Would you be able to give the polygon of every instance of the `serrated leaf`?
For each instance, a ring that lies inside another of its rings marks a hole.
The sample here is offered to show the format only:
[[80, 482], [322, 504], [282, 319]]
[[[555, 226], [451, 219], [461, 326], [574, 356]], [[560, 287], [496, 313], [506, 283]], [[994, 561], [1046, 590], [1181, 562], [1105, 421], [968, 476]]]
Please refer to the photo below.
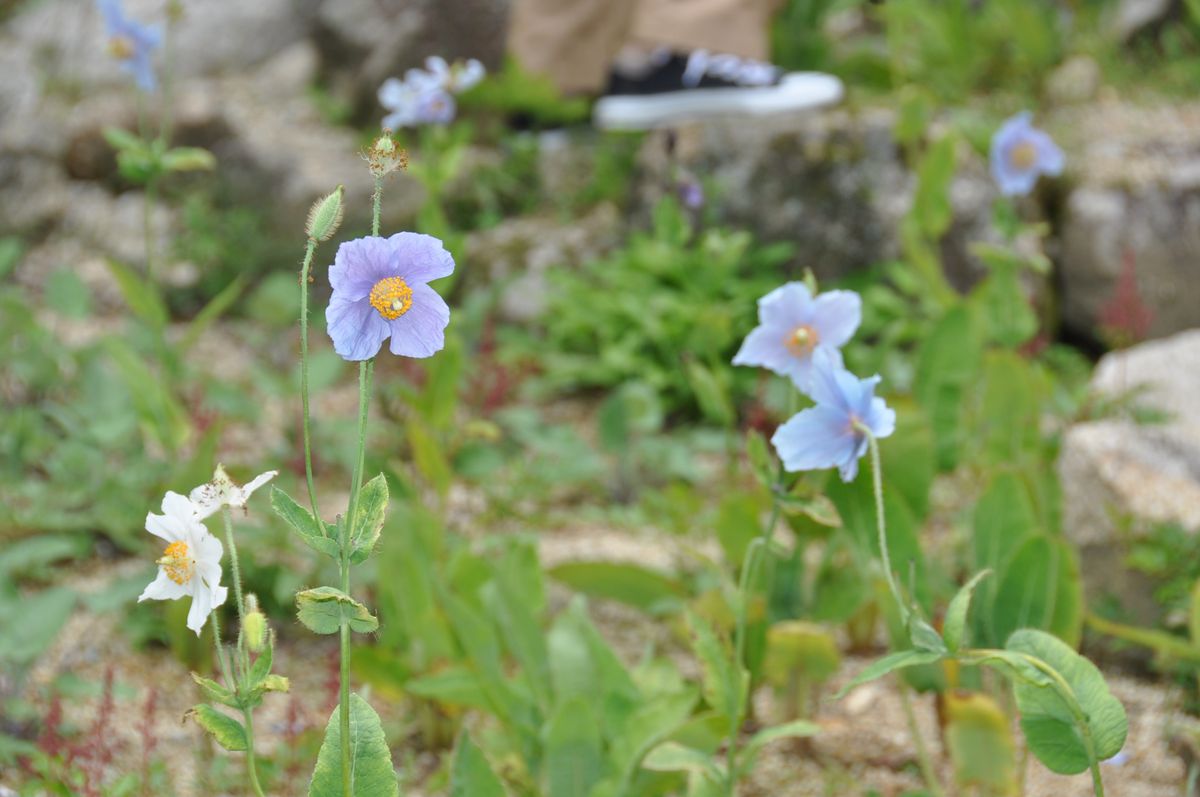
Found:
[[1066, 683], [1070, 695], [1062, 695], [1058, 689], [1018, 681], [1013, 688], [1021, 718], [1021, 725], [1030, 750], [1052, 771], [1062, 774], [1077, 774], [1086, 771], [1092, 763], [1110, 758], [1120, 752], [1127, 736], [1128, 722], [1122, 703], [1111, 694], [1099, 670], [1090, 662], [1053, 635], [1033, 629], [1023, 629], [1012, 634], [1006, 645], [1006, 650], [1035, 657], [1056, 671]]
[[335, 707], [327, 726], [309, 789], [309, 797], [398, 797], [399, 789], [389, 750], [378, 715], [367, 702], [353, 693], [350, 697], [351, 796], [344, 795], [343, 788], [339, 707]]
[[905, 650], [892, 653], [874, 662], [866, 667], [853, 679], [840, 690], [836, 696], [839, 699], [856, 687], [900, 669], [932, 663], [944, 659], [944, 654], [926, 650]]
[[271, 505], [276, 514], [295, 530], [309, 547], [332, 558], [337, 559], [339, 555], [339, 547], [337, 541], [328, 536], [315, 520], [310, 512], [302, 507], [284, 491], [272, 485], [271, 492]]
[[359, 494], [355, 521], [351, 536], [351, 562], [360, 563], [370, 556], [378, 540], [384, 523], [389, 494], [386, 480], [383, 474], [379, 474], [364, 485]]
[[194, 681], [201, 689], [208, 699], [232, 707], [238, 707], [238, 705], [233, 692], [222, 685], [211, 679], [201, 676], [197, 672], [192, 672], [191, 676]]
[[956, 594], [948, 606], [943, 626], [943, 637], [946, 646], [952, 653], [958, 651], [964, 638], [965, 626], [972, 596], [975, 588], [981, 580], [990, 574], [991, 570], [984, 570], [972, 577]]
[[224, 749], [231, 751], [244, 751], [248, 748], [244, 727], [239, 721], [220, 712], [207, 704], [201, 704], [194, 707], [190, 714], [200, 726], [206, 730]]
[[296, 598], [299, 620], [316, 634], [331, 634], [339, 631], [342, 620], [347, 621], [351, 630], [360, 633], [374, 632], [378, 627], [378, 621], [362, 604], [333, 587], [324, 586], [307, 590], [297, 593]]
[[742, 666], [733, 660], [731, 654], [720, 641], [709, 624], [697, 615], [689, 613], [688, 621], [693, 633], [692, 645], [703, 671], [702, 687], [705, 699], [712, 708], [729, 718], [738, 719], [742, 716], [749, 684], [748, 674]]
[[475, 745], [467, 732], [462, 731], [454, 755], [451, 772], [450, 797], [506, 797], [502, 782], [493, 771], [482, 751]]

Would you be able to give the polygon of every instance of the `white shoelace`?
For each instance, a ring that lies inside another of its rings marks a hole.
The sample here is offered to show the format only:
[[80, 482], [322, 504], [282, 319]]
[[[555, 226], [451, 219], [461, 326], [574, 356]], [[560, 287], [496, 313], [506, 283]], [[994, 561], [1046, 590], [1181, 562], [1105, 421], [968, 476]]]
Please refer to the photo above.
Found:
[[713, 54], [703, 50], [696, 50], [689, 55], [682, 79], [684, 86], [696, 87], [705, 75], [709, 75], [744, 86], [763, 86], [770, 85], [775, 81], [777, 72], [775, 67], [768, 63], [726, 54]]

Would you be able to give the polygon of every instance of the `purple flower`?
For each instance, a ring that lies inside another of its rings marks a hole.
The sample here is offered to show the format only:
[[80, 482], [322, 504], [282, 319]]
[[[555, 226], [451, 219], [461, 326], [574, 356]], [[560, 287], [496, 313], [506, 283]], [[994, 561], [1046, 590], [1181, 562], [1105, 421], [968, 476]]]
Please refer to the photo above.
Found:
[[864, 427], [877, 439], [892, 435], [895, 427], [895, 412], [887, 407], [883, 399], [874, 396], [874, 390], [881, 377], [859, 379], [844, 369], [827, 351], [816, 351], [813, 357], [813, 375], [811, 394], [817, 406], [799, 412], [778, 428], [771, 441], [788, 472], [838, 467], [843, 481], [852, 481], [857, 473], [859, 458], [867, 451], [868, 442]]
[[790, 282], [774, 290], [759, 300], [759, 324], [746, 338], [732, 362], [736, 365], [761, 366], [781, 375], [790, 377], [799, 389], [807, 392], [811, 378], [813, 355], [822, 350], [840, 363], [840, 347], [850, 340], [861, 321], [861, 300], [857, 293], [849, 291], [830, 291], [813, 298], [803, 282]]
[[1005, 196], [1027, 195], [1033, 188], [1041, 174], [1053, 176], [1061, 175], [1064, 165], [1064, 155], [1048, 134], [1031, 126], [1031, 113], [1021, 112], [1007, 120], [993, 136], [990, 155], [992, 175]]
[[140, 24], [126, 16], [119, 0], [97, 0], [97, 5], [103, 17], [109, 39], [109, 51], [120, 60], [123, 69], [132, 75], [137, 86], [141, 91], [149, 93], [156, 89], [157, 83], [151, 60], [152, 53], [159, 45], [161, 36], [157, 29]]
[[422, 234], [402, 232], [387, 238], [371, 236], [345, 242], [338, 249], [329, 273], [333, 293], [326, 313], [327, 329], [337, 353], [345, 359], [355, 361], [370, 359], [377, 354], [384, 340], [391, 338], [390, 351], [397, 355], [419, 358], [431, 356], [444, 346], [444, 332], [449, 320], [449, 308], [441, 297], [425, 283], [450, 275], [454, 269], [454, 260], [437, 238]]
[[687, 209], [695, 211], [701, 209], [705, 202], [705, 195], [703, 187], [699, 181], [691, 177], [686, 177], [678, 182], [676, 189], [680, 201]]
[[426, 88], [419, 92], [416, 104], [416, 120], [418, 124], [447, 124], [455, 119], [456, 109], [456, 102], [450, 93], [440, 88]]

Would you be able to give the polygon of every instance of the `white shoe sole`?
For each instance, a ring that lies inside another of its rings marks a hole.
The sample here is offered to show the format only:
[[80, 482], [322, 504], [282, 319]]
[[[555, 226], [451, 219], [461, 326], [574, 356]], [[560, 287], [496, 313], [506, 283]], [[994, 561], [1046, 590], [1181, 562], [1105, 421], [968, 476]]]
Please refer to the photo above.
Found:
[[596, 101], [593, 111], [593, 121], [597, 128], [609, 130], [644, 130], [719, 117], [742, 116], [761, 116], [808, 110], [835, 104], [845, 95], [841, 80], [833, 76], [820, 73], [788, 73], [778, 85], [763, 87], [690, 89], [651, 95], [609, 96]]

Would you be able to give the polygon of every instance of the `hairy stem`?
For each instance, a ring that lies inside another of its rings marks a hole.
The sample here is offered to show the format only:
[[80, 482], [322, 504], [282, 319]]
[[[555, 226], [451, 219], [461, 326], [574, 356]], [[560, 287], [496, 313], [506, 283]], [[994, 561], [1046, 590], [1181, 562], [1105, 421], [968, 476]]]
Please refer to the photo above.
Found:
[[307, 244], [300, 276], [301, 294], [300, 325], [302, 426], [306, 482], [314, 519], [319, 526], [322, 522], [319, 511], [314, 483], [311, 448], [311, 423], [309, 385], [308, 326], [309, 305], [308, 300], [309, 273], [317, 244], [316, 240], [309, 238]]
[[244, 724], [247, 746], [247, 770], [251, 786], [258, 797], [265, 797], [258, 779], [254, 749], [254, 737], [252, 711], [248, 708], [243, 708]]
[[881, 559], [888, 586], [895, 600], [902, 619], [907, 626], [909, 611], [895, 580], [891, 564], [887, 538], [886, 519], [883, 497], [882, 473], [878, 442], [873, 433], [864, 425], [856, 424], [856, 428], [865, 435], [869, 447], [873, 479], [873, 487], [876, 515], [878, 539]]
[[245, 610], [239, 560], [233, 534], [231, 515], [229, 506], [223, 506], [221, 511], [225, 534], [225, 539], [229, 554], [232, 580], [234, 588], [236, 606], [239, 620], [239, 651], [243, 659], [242, 664], [244, 669], [249, 669], [244, 648], [241, 642], [242, 632], [245, 620]]
[[372, 199], [372, 236], [379, 236], [381, 211], [381, 202], [383, 179], [383, 175], [376, 175], [374, 178], [374, 189]]

